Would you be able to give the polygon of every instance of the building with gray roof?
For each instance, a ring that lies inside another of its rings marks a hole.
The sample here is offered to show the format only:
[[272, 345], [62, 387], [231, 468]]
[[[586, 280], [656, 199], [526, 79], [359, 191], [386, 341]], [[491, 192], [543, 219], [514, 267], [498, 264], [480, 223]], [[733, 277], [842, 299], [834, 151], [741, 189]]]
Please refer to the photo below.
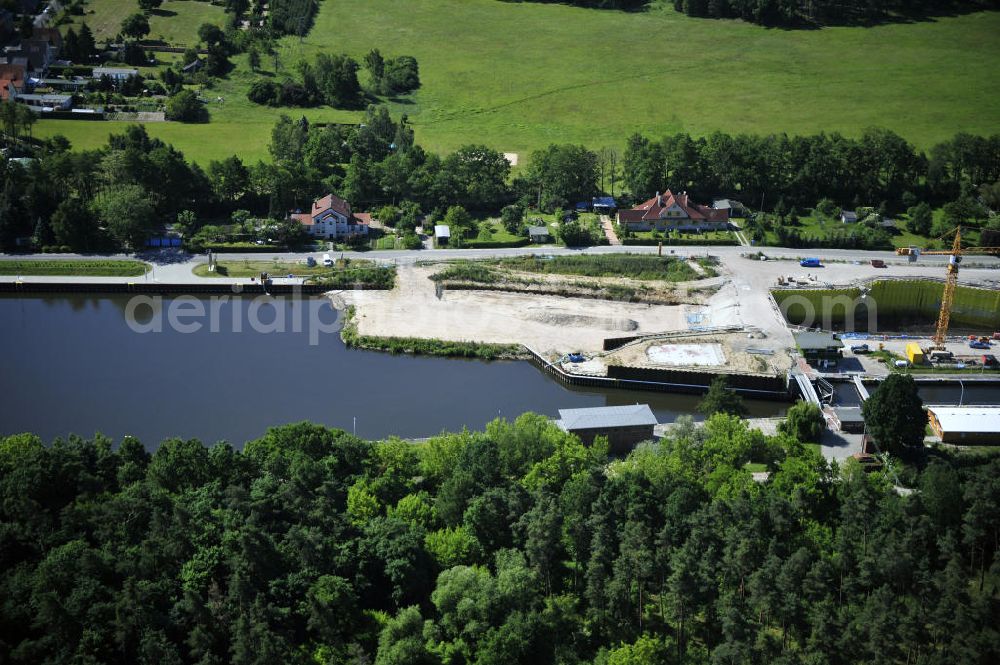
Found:
[[654, 440], [654, 428], [657, 423], [655, 416], [648, 405], [644, 404], [571, 409], [559, 410], [560, 419], [555, 422], [564, 431], [577, 435], [585, 445], [591, 445], [596, 437], [603, 436], [608, 438], [611, 452], [618, 454], [626, 453], [639, 442]]

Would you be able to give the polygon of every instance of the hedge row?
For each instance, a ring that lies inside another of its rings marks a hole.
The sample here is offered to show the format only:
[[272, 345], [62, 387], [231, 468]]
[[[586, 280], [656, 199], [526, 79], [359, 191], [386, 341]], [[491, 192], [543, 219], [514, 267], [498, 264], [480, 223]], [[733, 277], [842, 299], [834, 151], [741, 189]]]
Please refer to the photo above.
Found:
[[666, 246], [735, 246], [740, 243], [734, 239], [705, 239], [671, 238], [658, 239], [650, 238], [627, 238], [622, 240], [622, 245], [645, 246], [656, 246], [661, 243]]
[[285, 248], [278, 247], [267, 245], [258, 245], [254, 243], [207, 243], [203, 245], [204, 251], [211, 251], [221, 253], [231, 252], [248, 253], [272, 253], [289, 251]]
[[460, 249], [488, 249], [511, 248], [515, 248], [527, 246], [531, 240], [527, 238], [521, 238], [513, 241], [473, 240], [463, 240]]

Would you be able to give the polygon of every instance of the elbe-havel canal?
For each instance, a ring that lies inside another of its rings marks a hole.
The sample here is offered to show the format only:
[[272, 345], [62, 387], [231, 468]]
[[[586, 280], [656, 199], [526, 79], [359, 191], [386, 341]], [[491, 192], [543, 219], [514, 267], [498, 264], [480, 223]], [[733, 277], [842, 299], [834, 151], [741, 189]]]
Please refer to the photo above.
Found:
[[[313, 334], [309, 324], [292, 326], [294, 300], [280, 299], [267, 302], [246, 298], [204, 305], [216, 318], [186, 332], [164, 324], [159, 331], [136, 332], [126, 319], [129, 297], [72, 295], [0, 297], [0, 341], [5, 354], [0, 380], [0, 435], [31, 430], [47, 440], [73, 433], [88, 437], [98, 431], [116, 440], [133, 434], [152, 449], [166, 437], [198, 438], [207, 443], [225, 439], [237, 446], [262, 434], [269, 426], [305, 420], [353, 431], [364, 438], [422, 437], [465, 427], [478, 428], [499, 415], [510, 418], [530, 410], [553, 417], [562, 408], [648, 402], [661, 423], [695, 411], [699, 396], [661, 393], [568, 388], [526, 361], [492, 362], [385, 354], [347, 349], [335, 333]], [[174, 299], [166, 297], [159, 313], [141, 305], [134, 309], [134, 322], [150, 329]], [[997, 403], [999, 390], [967, 386], [963, 403]], [[747, 400], [752, 416], [780, 416], [786, 403]], [[957, 390], [936, 387], [925, 398], [939, 403], [959, 401]], [[326, 330], [332, 330], [338, 314], [326, 302], [315, 310]], [[264, 332], [253, 328], [251, 320], [263, 323]]]

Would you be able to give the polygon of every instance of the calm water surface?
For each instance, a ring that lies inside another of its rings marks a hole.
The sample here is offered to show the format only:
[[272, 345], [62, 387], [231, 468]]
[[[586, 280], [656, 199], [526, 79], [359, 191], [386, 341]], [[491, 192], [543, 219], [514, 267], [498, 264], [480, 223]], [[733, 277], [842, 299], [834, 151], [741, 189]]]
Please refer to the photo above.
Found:
[[[223, 303], [218, 310], [218, 332], [212, 332], [208, 317], [185, 320], [204, 322], [199, 331], [184, 334], [170, 328], [166, 313], [174, 299], [163, 298], [163, 332], [136, 333], [126, 322], [127, 297], [66, 295], [53, 297], [0, 297], [0, 348], [4, 353], [0, 377], [0, 435], [31, 430], [46, 440], [72, 433], [89, 436], [97, 431], [117, 439], [126, 434], [136, 436], [151, 448], [167, 437], [198, 438], [207, 443], [225, 439], [237, 446], [260, 435], [270, 426], [303, 420], [351, 430], [366, 438], [431, 436], [444, 430], [477, 429], [499, 415], [510, 418], [529, 410], [555, 417], [559, 408], [649, 403], [662, 423], [694, 411], [699, 397], [645, 392], [567, 388], [526, 362], [492, 362], [392, 355], [346, 349], [336, 334], [322, 334], [312, 346], [307, 324], [298, 332], [291, 330], [293, 306], [289, 300], [269, 302], [254, 313], [260, 321], [271, 324], [284, 309], [287, 332], [255, 332], [249, 324], [251, 300]], [[754, 416], [780, 415], [787, 405], [775, 402], [747, 401]], [[140, 324], [150, 325], [157, 320], [148, 306], [135, 309]], [[334, 310], [324, 303], [320, 316], [328, 325], [337, 319]], [[234, 314], [242, 327], [234, 329]]]

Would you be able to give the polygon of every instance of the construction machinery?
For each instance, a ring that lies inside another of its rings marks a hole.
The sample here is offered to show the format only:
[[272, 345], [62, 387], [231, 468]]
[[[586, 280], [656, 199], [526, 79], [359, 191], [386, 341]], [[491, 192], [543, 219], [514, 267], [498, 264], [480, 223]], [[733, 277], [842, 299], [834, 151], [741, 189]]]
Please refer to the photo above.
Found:
[[1000, 254], [1000, 247], [974, 247], [962, 248], [961, 243], [961, 228], [957, 227], [954, 232], [953, 244], [951, 250], [929, 250], [906, 247], [896, 249], [898, 255], [950, 255], [936, 330], [933, 340], [935, 344], [935, 348], [942, 349], [948, 330], [955, 289], [957, 285], [959, 269], [963, 254], [974, 254], [995, 255]]

